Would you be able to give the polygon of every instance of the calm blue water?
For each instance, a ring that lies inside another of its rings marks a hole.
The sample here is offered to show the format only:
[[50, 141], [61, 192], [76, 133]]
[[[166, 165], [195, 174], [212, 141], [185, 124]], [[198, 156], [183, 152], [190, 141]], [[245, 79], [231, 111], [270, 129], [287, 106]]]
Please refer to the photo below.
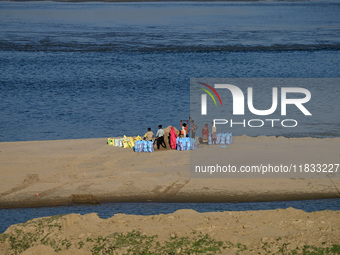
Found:
[[201, 212], [224, 211], [264, 210], [284, 209], [291, 207], [309, 212], [313, 211], [330, 210], [340, 210], [340, 199], [324, 199], [320, 200], [289, 201], [267, 202], [233, 203], [110, 203], [98, 205], [86, 205], [68, 206], [37, 208], [9, 209], [0, 209], [0, 233], [4, 232], [11, 224], [22, 223], [34, 218], [73, 213], [85, 214], [97, 212], [100, 217], [105, 219], [111, 217], [115, 214], [119, 213], [143, 215], [168, 214], [180, 209], [192, 209]]
[[[266, 2], [233, 2], [102, 3], [61, 3], [45, 2], [0, 2], [0, 141], [40, 140], [103, 137], [143, 134], [149, 125], [154, 131], [158, 124], [179, 126], [179, 119], [187, 119], [189, 114], [189, 83], [191, 77], [270, 77], [299, 78], [340, 77], [340, 17], [340, 1]], [[306, 133], [289, 134], [293, 136], [307, 136], [332, 137], [340, 135], [340, 119], [326, 114], [327, 121], [306, 127]], [[326, 104], [317, 108], [319, 116], [325, 112]], [[282, 135], [280, 130], [274, 129], [266, 135]], [[340, 104], [331, 103], [335, 113]], [[338, 95], [340, 91], [335, 91], [332, 95]]]

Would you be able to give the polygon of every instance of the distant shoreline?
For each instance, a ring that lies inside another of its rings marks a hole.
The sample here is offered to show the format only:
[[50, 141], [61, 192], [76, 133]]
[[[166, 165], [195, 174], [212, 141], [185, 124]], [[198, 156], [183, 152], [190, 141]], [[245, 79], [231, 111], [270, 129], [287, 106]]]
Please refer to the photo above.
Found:
[[[77, 2], [81, 3], [86, 2], [149, 2], [176, 2], [180, 3], [191, 2], [267, 2], [263, 0], [184, 0], [186, 1], [179, 0], [9, 0], [9, 2], [50, 2], [48, 1], [57, 2], [65, 2], [65, 3], [69, 2], [73, 3]], [[282, 0], [272, 1], [274, 2], [307, 2], [303, 0], [286, 0], [288, 1]], [[0, 0], [0, 1], [7, 2], [4, 0]]]
[[89, 195], [79, 196], [79, 200], [77, 199], [73, 200], [73, 196], [62, 198], [54, 198], [42, 199], [38, 201], [22, 201], [0, 202], [0, 209], [10, 209], [52, 207], [61, 206], [86, 205], [98, 205], [108, 203], [239, 203], [262, 202], [296, 201], [308, 200], [329, 199], [339, 198], [340, 196], [331, 192], [329, 193], [322, 193], [288, 194], [285, 195], [274, 193], [269, 195], [267, 194], [255, 194], [251, 196], [242, 195], [238, 196], [233, 195], [229, 197], [224, 195], [211, 197], [204, 197], [203, 199], [201, 194], [178, 198], [161, 199], [157, 199], [150, 201], [147, 197], [141, 196], [137, 196], [133, 197], [129, 196], [124, 197], [120, 196], [112, 196], [110, 197]]
[[125, 196], [121, 194], [117, 195], [86, 194], [72, 195], [68, 197], [51, 197], [34, 200], [36, 201], [29, 200], [0, 202], [0, 209], [27, 208], [53, 207], [58, 206], [63, 206], [82, 205], [86, 204], [91, 205], [97, 205], [107, 203], [238, 203], [261, 202], [293, 201], [310, 200], [327, 199], [340, 198], [340, 196], [333, 192], [325, 193], [319, 192], [312, 193], [308, 192], [304, 193], [293, 193], [283, 194], [280, 192], [268, 194], [255, 193], [253, 194], [243, 194], [237, 195], [233, 194], [229, 195], [224, 194], [218, 195], [214, 194], [210, 194], [206, 196], [202, 196], [202, 194], [186, 194], [186, 196], [161, 198], [151, 199], [145, 194], [131, 196], [129, 193]]

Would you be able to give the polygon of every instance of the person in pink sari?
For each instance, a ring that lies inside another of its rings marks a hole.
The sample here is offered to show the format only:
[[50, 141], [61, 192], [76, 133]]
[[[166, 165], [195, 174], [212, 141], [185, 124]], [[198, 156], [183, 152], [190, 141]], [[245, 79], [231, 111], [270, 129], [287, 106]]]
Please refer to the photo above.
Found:
[[169, 132], [170, 136], [170, 146], [172, 149], [176, 149], [176, 141], [177, 135], [175, 130], [174, 127], [171, 127], [170, 134]]
[[209, 130], [207, 122], [202, 130], [202, 142], [204, 143], [208, 143], [209, 139]]

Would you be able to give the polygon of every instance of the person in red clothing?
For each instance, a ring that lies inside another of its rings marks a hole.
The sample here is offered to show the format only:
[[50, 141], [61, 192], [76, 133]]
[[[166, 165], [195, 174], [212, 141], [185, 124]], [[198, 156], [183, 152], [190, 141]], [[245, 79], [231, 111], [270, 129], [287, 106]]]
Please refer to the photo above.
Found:
[[171, 127], [171, 130], [169, 134], [170, 134], [170, 146], [172, 149], [176, 149], [176, 141], [177, 135], [175, 130], [174, 127]]
[[204, 143], [208, 144], [209, 138], [209, 130], [207, 122], [202, 130], [202, 139], [203, 143]]

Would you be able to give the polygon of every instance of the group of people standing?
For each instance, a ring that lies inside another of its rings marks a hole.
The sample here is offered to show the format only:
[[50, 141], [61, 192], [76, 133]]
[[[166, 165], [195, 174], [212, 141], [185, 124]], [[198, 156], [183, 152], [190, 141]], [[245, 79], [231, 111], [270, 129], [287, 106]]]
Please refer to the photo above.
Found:
[[[157, 149], [161, 148], [160, 147], [161, 145], [164, 149], [165, 148], [167, 147], [165, 141], [164, 142], [164, 137], [165, 133], [162, 127], [162, 125], [159, 125], [158, 128], [158, 130], [156, 134], [156, 139], [154, 141], [155, 144], [157, 141]], [[144, 135], [144, 138], [149, 141], [153, 141], [154, 137], [154, 133], [151, 130], [151, 128], [148, 128], [148, 132]]]
[[[169, 142], [170, 146], [172, 149], [176, 149], [177, 140], [176, 142], [176, 140], [179, 135], [180, 138], [185, 137], [189, 137], [189, 133], [191, 132], [191, 138], [195, 138], [198, 127], [194, 122], [195, 121], [189, 118], [189, 120], [181, 120], [180, 123], [181, 129], [179, 134], [178, 136], [175, 130], [172, 126], [169, 135]], [[156, 137], [154, 137], [154, 133], [151, 130], [151, 128], [148, 128], [148, 132], [144, 135], [144, 139], [155, 142], [153, 144], [157, 143], [157, 149], [160, 149], [160, 146], [164, 147], [162, 148], [167, 148], [167, 146], [164, 139], [165, 133], [162, 127], [162, 125], [158, 125], [158, 130], [156, 134]], [[209, 140], [209, 130], [208, 123], [206, 123], [202, 130], [202, 143], [208, 144]], [[216, 131], [216, 127], [213, 122], [212, 124], [211, 141], [212, 144], [216, 144], [216, 138], [217, 140]], [[189, 127], [189, 122], [190, 124], [190, 130]]]
[[[197, 131], [198, 127], [194, 122], [195, 121], [189, 118], [189, 120], [180, 121], [181, 130], [180, 131], [180, 137], [189, 137], [189, 133], [191, 130], [191, 138], [195, 138], [196, 134], [196, 129]], [[189, 121], [191, 125], [191, 126], [189, 130]], [[185, 122], [187, 123], [182, 123]]]
[[[209, 141], [209, 130], [208, 123], [206, 123], [202, 130], [202, 142], [207, 144]], [[212, 121], [212, 127], [211, 138], [211, 142], [212, 144], [216, 144], [217, 137], [216, 132], [216, 127]]]
[[[178, 136], [176, 132], [173, 126], [171, 129], [169, 135], [169, 142], [170, 146], [172, 149], [176, 149], [176, 141], [177, 137], [189, 137], [189, 132], [191, 132], [191, 138], [195, 138], [198, 127], [194, 122], [195, 121], [190, 119], [188, 120], [181, 120], [180, 123], [181, 129], [179, 134]], [[151, 128], [148, 128], [148, 132], [144, 135], [144, 139], [151, 141], [155, 138], [154, 143], [154, 144], [157, 143], [157, 149], [160, 149], [160, 146], [164, 147], [162, 148], [167, 148], [167, 146], [164, 139], [165, 133], [162, 127], [162, 125], [158, 125], [158, 130], [155, 137], [154, 138], [154, 134], [151, 130]], [[190, 130], [189, 127], [189, 122], [190, 124]]]

